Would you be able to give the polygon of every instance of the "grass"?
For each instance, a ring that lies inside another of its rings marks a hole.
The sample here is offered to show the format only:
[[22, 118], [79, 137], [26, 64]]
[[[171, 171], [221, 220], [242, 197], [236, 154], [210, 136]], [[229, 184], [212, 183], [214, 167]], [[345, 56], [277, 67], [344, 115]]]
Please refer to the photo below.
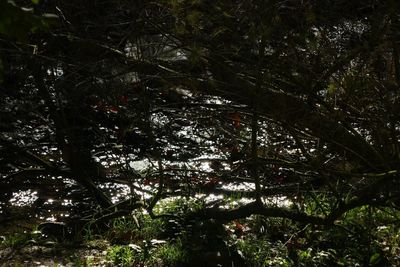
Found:
[[135, 265], [142, 266], [184, 266], [188, 261], [188, 255], [181, 242], [167, 242], [160, 245], [154, 244], [150, 242], [142, 242], [142, 246], [130, 244], [131, 245], [118, 245], [112, 246], [107, 250], [106, 259], [111, 263], [117, 266], [131, 266]]
[[13, 248], [21, 247], [29, 243], [29, 242], [33, 242], [38, 238], [40, 234], [39, 234], [35, 231], [31, 232], [20, 232], [14, 233], [4, 236], [0, 244], [0, 248], [2, 249], [7, 248], [9, 247], [15, 249]]
[[[266, 218], [262, 216], [254, 216], [225, 224], [214, 220], [200, 220], [188, 222], [170, 217], [153, 219], [143, 211], [137, 211], [129, 216], [116, 219], [110, 223], [110, 228], [105, 232], [87, 227], [82, 244], [87, 251], [96, 250], [100, 252], [95, 256], [71, 253], [69, 258], [63, 260], [73, 263], [73, 266], [103, 266], [107, 264], [111, 266], [146, 266], [150, 267], [173, 266], [187, 266], [207, 257], [214, 255], [218, 251], [225, 255], [218, 260], [237, 260], [238, 254], [249, 266], [399, 266], [400, 245], [400, 228], [398, 224], [400, 213], [384, 208], [361, 207], [347, 213], [335, 225], [328, 227], [306, 225], [279, 218]], [[46, 241], [35, 232], [25, 232], [6, 235], [1, 242], [1, 248], [17, 248], [30, 245], [33, 240]], [[195, 201], [187, 202], [181, 198], [168, 203], [162, 203], [159, 208], [165, 213], [181, 215], [188, 211], [199, 209], [199, 203]], [[103, 265], [98, 265], [99, 261], [98, 257], [102, 257]]]
[[135, 251], [130, 247], [128, 246], [124, 246], [116, 245], [118, 246], [113, 246], [111, 247], [107, 250], [106, 259], [115, 265], [124, 267], [127, 266], [132, 266], [135, 261], [138, 258]]
[[183, 266], [183, 265], [188, 263], [188, 259], [189, 255], [187, 250], [185, 250], [184, 245], [179, 239], [178, 241], [177, 241], [173, 243], [168, 243], [159, 247], [155, 252], [155, 259], [159, 259], [163, 262], [164, 266]]

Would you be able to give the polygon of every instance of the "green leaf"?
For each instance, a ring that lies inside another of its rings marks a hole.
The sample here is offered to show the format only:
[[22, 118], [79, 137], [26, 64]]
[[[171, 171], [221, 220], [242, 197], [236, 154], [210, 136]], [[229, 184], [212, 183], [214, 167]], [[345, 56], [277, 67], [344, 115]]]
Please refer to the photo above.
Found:
[[379, 264], [380, 260], [381, 262], [381, 257], [380, 253], [374, 253], [370, 258], [369, 264], [372, 266], [376, 266], [375, 265]]
[[220, 36], [218, 35], [225, 33], [223, 32], [229, 31], [229, 28], [225, 27], [226, 26], [222, 26], [220, 27], [219, 27], [213, 31], [212, 36], [215, 37]]
[[40, 0], [32, 0], [30, 1], [34, 4], [39, 4]]

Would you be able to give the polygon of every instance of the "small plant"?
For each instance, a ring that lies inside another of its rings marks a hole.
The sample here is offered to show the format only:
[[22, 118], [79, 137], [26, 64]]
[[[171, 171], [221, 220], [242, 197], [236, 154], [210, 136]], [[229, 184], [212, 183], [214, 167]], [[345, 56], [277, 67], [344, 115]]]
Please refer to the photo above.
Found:
[[117, 219], [113, 221], [112, 226], [105, 235], [112, 243], [116, 243], [125, 244], [132, 243], [132, 241], [157, 239], [165, 227], [163, 221], [159, 219], [152, 219], [149, 215], [143, 214], [138, 214], [134, 217], [122, 218]]
[[35, 237], [33, 234], [29, 233], [14, 233], [3, 237], [3, 239], [0, 244], [2, 248], [6, 248], [9, 247], [14, 248], [26, 245], [29, 241], [30, 241]]
[[249, 266], [261, 267], [268, 266], [291, 266], [291, 262], [287, 254], [286, 247], [281, 242], [277, 242], [273, 243], [265, 239], [261, 238], [257, 238], [253, 236], [248, 236], [246, 239], [238, 240], [237, 245], [238, 250], [240, 254], [242, 254], [245, 260]]
[[99, 229], [96, 229], [97, 227], [92, 226], [90, 223], [86, 225], [79, 234], [82, 236], [85, 241], [93, 240], [101, 238], [101, 235], [98, 233], [100, 232]]
[[151, 239], [158, 238], [161, 233], [165, 230], [165, 223], [163, 220], [159, 219], [152, 219], [147, 215], [143, 215], [140, 222], [141, 225], [139, 231], [140, 229], [140, 237], [145, 240], [149, 240]]
[[89, 258], [86, 259], [75, 255], [74, 255], [69, 258], [69, 262], [70, 262], [76, 267], [87, 267], [92, 266], [92, 262], [93, 260]]
[[107, 250], [106, 259], [112, 263], [116, 265], [124, 267], [127, 266], [132, 266], [135, 261], [137, 258], [136, 252], [130, 247], [128, 246], [122, 246], [116, 245], [118, 246], [113, 246], [111, 247]]
[[124, 246], [119, 245], [111, 247], [107, 250], [106, 258], [111, 263], [120, 266], [131, 266], [135, 265], [146, 266], [163, 266], [181, 266], [187, 263], [188, 256], [181, 242], [179, 241], [171, 243], [159, 242], [154, 242], [158, 240], [154, 240], [150, 241], [143, 241], [143, 245], [141, 247], [137, 245], [131, 244]]
[[163, 245], [156, 249], [154, 253], [155, 255], [155, 259], [159, 259], [163, 264], [165, 266], [181, 266], [188, 262], [188, 253], [184, 248], [184, 247], [182, 243], [179, 239], [176, 242], [172, 243], [167, 243]]

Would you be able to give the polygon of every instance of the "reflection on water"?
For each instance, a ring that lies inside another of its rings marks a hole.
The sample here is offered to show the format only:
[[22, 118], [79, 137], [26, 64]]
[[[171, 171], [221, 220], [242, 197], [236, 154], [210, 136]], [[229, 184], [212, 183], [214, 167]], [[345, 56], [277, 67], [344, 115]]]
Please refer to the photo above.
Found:
[[131, 190], [129, 186], [128, 185], [111, 183], [108, 183], [104, 184], [99, 186], [99, 187], [104, 190], [106, 191], [108, 190], [111, 194], [111, 200], [113, 204], [115, 204], [128, 198], [131, 194]]
[[130, 161], [129, 164], [130, 168], [131, 168], [136, 171], [139, 172], [151, 167], [152, 165], [152, 163], [147, 159], [143, 159], [145, 160], [134, 161]]
[[[111, 200], [114, 204], [127, 199], [134, 194], [141, 197], [143, 201], [150, 199], [157, 192], [158, 182], [156, 178], [159, 174], [157, 164], [150, 158], [133, 161], [128, 157], [119, 159], [128, 162], [128, 167], [139, 175], [131, 177], [128, 184], [122, 184], [111, 182], [99, 185], [100, 188], [110, 196]], [[203, 172], [204, 182], [213, 172], [212, 164], [214, 160], [221, 159], [221, 155], [203, 155], [185, 162], [179, 161], [164, 161], [162, 165], [170, 167], [164, 171], [172, 170], [186, 172], [193, 170]], [[70, 216], [70, 212], [69, 208], [75, 205], [74, 198], [67, 194], [68, 198], [60, 198], [47, 196], [43, 203], [49, 210], [46, 215], [40, 214], [38, 218], [48, 221], [57, 221]], [[220, 208], [227, 209], [236, 208], [254, 201], [254, 199], [240, 197], [240, 193], [237, 197], [225, 197], [220, 194], [201, 194], [197, 193], [190, 197], [191, 201], [195, 199], [199, 200], [207, 206], [217, 204]], [[33, 190], [27, 189], [14, 192], [10, 201], [11, 206], [29, 206], [39, 199], [38, 192]], [[225, 190], [241, 192], [250, 192], [255, 190], [255, 185], [251, 182], [230, 182], [221, 180], [215, 187]], [[284, 197], [274, 197], [270, 198], [264, 198], [263, 201], [266, 205], [279, 207], [292, 205], [291, 201]], [[167, 197], [159, 202], [156, 207], [160, 213], [163, 211], [163, 206], [177, 198], [175, 197]], [[108, 167], [118, 162], [97, 157], [97, 161]], [[72, 186], [76, 185], [75, 181], [65, 178], [55, 177], [53, 179], [62, 180], [64, 185]], [[220, 171], [230, 171], [230, 165], [221, 162]], [[58, 204], [62, 207], [69, 207], [66, 210], [62, 208], [60, 211], [53, 210]], [[54, 189], [57, 193], [60, 189]], [[113, 159], [117, 156], [113, 154]], [[71, 192], [76, 191], [74, 188]], [[203, 178], [196, 178], [200, 180]]]
[[13, 206], [19, 206], [19, 207], [32, 205], [38, 198], [37, 193], [37, 191], [34, 191], [29, 189], [27, 190], [21, 190], [17, 192], [13, 192], [12, 198], [10, 200], [10, 204]]

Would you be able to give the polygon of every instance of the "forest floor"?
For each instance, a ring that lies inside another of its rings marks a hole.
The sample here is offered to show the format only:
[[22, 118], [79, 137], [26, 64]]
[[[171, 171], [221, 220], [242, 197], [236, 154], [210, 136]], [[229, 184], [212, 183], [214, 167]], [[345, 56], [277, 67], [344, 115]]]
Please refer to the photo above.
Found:
[[100, 240], [86, 244], [70, 244], [60, 243], [52, 240], [39, 238], [40, 233], [34, 231], [38, 224], [38, 220], [34, 219], [18, 219], [10, 221], [4, 222], [0, 225], [0, 266], [52, 266], [86, 266], [81, 263], [90, 263], [90, 266], [108, 266], [105, 258], [106, 250], [109, 244], [106, 240]]
[[84, 266], [90, 262], [90, 266], [107, 266], [109, 264], [105, 258], [106, 250], [91, 248], [70, 247], [70, 248], [58, 246], [49, 247], [44, 245], [29, 244], [21, 248], [17, 249], [8, 248], [0, 250], [0, 266], [41, 266], [46, 267], [63, 266], [67, 267]]

